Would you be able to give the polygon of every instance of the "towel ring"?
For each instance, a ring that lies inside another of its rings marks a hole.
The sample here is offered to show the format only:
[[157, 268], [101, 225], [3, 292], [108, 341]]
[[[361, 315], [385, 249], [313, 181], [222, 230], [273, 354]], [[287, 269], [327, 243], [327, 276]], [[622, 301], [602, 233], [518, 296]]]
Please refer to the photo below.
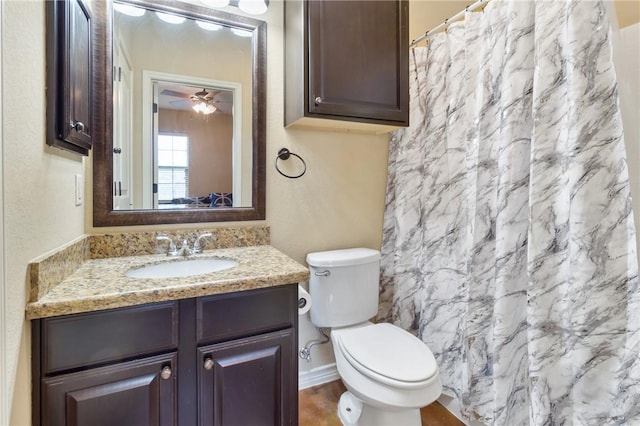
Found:
[[[281, 148], [278, 152], [277, 156], [275, 160], [275, 167], [278, 172], [283, 176], [292, 179], [300, 178], [302, 176], [306, 173], [307, 167], [306, 163], [303, 158], [285, 148]], [[302, 163], [304, 167], [303, 171], [299, 174], [294, 176], [288, 175], [281, 171], [278, 165], [278, 160], [288, 160], [291, 156], [297, 157]]]

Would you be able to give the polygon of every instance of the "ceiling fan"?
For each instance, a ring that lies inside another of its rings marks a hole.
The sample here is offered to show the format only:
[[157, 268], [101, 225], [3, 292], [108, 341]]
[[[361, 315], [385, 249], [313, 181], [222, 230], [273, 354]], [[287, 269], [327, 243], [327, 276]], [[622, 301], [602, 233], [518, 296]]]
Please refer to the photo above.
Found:
[[[215, 94], [213, 90], [212, 92], [207, 92], [206, 88], [203, 88], [203, 90], [195, 93], [195, 94], [190, 96], [190, 99], [195, 102], [211, 102], [214, 98]], [[219, 91], [214, 91], [217, 92], [221, 92]]]
[[231, 91], [219, 90], [208, 90], [205, 88], [192, 94], [170, 89], [163, 89], [160, 93], [161, 96], [168, 96], [182, 99], [178, 100], [169, 101], [168, 104], [177, 109], [186, 109], [190, 108], [197, 112], [207, 115], [217, 111], [221, 113], [230, 113], [231, 109], [233, 96]]

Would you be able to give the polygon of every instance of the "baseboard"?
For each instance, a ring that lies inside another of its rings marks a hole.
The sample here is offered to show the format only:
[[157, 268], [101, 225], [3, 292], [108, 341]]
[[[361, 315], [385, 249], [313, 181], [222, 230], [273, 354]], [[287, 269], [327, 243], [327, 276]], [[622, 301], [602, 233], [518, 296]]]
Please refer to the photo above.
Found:
[[310, 370], [299, 372], [299, 390], [326, 383], [339, 379], [339, 375], [337, 371], [335, 363], [329, 364], [314, 368]]

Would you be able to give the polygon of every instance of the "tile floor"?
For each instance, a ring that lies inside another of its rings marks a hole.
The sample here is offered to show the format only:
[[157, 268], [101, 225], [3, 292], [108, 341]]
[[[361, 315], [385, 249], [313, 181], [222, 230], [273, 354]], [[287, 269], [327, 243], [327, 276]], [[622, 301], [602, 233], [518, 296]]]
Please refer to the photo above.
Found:
[[[299, 391], [299, 426], [342, 426], [336, 414], [338, 401], [342, 393], [346, 390], [342, 382], [338, 380]], [[435, 402], [421, 410], [422, 426], [463, 426], [465, 425], [450, 413], [439, 403]], [[400, 425], [388, 425], [391, 426], [402, 426]]]

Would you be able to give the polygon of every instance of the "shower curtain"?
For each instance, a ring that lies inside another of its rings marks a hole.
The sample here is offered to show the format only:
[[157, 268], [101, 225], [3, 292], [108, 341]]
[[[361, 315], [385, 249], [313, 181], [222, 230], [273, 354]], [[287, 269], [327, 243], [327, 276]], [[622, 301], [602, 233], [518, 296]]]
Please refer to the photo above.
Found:
[[640, 425], [640, 304], [634, 229], [615, 74], [611, 59], [610, 28], [604, 4], [598, 1], [491, 1], [482, 12], [467, 13], [464, 20], [432, 38], [426, 46], [411, 50], [410, 127], [394, 132], [390, 143], [389, 172], [383, 233], [380, 317], [414, 332], [430, 347], [437, 359], [445, 393], [458, 399], [465, 417], [496, 425]]

